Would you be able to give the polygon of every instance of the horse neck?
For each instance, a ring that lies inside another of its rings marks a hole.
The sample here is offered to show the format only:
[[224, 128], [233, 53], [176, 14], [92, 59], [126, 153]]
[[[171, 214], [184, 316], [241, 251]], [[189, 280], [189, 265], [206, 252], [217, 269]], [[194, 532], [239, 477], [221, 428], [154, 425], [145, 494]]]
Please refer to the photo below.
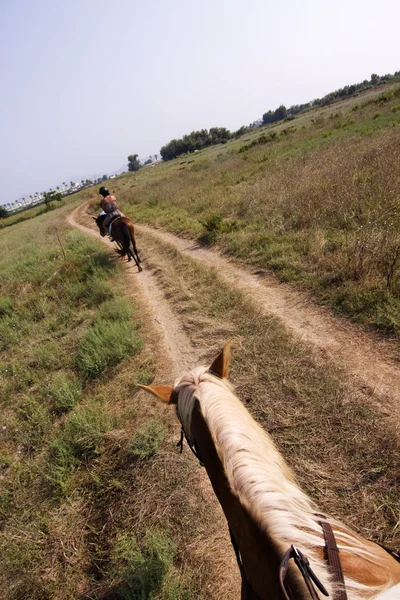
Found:
[[[232, 492], [221, 461], [216, 450], [211, 434], [202, 414], [197, 400], [192, 412], [191, 427], [191, 435], [197, 446], [203, 463], [213, 488], [225, 515], [232, 535], [239, 550], [246, 580], [253, 590], [261, 600], [265, 600], [276, 597], [276, 586], [275, 582], [278, 572], [282, 554], [275, 541], [269, 536], [267, 531], [263, 531], [239, 500]], [[294, 591], [294, 598], [308, 598], [306, 589], [296, 570], [289, 569], [287, 577], [287, 586]], [[245, 583], [242, 588], [242, 600], [255, 598]]]
[[[246, 578], [260, 599], [275, 598], [275, 580], [282, 556], [292, 543], [298, 546], [310, 561], [314, 571], [332, 596], [333, 591], [324, 557], [324, 540], [316, 509], [312, 502], [298, 487], [290, 470], [268, 435], [257, 424], [224, 382], [211, 377], [204, 368], [199, 368], [179, 381], [176, 388], [179, 393], [178, 410], [185, 429], [195, 441], [215, 492], [224, 512], [241, 556]], [[361, 538], [339, 523], [330, 519], [341, 551], [341, 559], [349, 600], [376, 597], [386, 587], [400, 582], [400, 565], [380, 547]], [[291, 564], [286, 578], [295, 598], [309, 600], [309, 594], [296, 568]]]

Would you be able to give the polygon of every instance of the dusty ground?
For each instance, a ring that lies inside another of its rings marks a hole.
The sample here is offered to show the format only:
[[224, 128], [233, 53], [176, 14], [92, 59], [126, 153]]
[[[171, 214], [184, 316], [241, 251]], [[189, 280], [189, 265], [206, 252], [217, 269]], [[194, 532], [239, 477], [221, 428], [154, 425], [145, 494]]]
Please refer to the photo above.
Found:
[[[158, 339], [161, 356], [158, 381], [162, 382], [163, 374], [168, 374], [168, 380], [182, 373], [184, 369], [200, 363], [207, 352], [207, 348], [192, 343], [159, 284], [156, 272], [164, 267], [159, 252], [155, 258], [155, 250], [158, 241], [166, 242], [185, 254], [213, 269], [233, 287], [239, 289], [261, 308], [264, 313], [276, 316], [292, 334], [303, 342], [315, 360], [322, 364], [333, 362], [363, 390], [371, 403], [392, 417], [393, 422], [399, 427], [400, 421], [400, 375], [398, 346], [390, 340], [383, 340], [342, 319], [335, 317], [327, 310], [314, 304], [306, 294], [296, 292], [288, 286], [280, 284], [271, 276], [265, 273], [250, 273], [236, 261], [168, 233], [142, 225], [135, 225], [140, 253], [145, 260], [142, 273], [137, 273], [137, 267], [131, 263], [123, 263], [131, 276], [124, 281], [128, 295], [133, 295], [142, 307], [154, 336]], [[210, 577], [210, 598], [221, 598], [222, 587], [226, 599], [238, 597], [239, 581], [238, 572], [228, 539], [224, 519], [205, 474], [202, 470], [199, 474], [199, 492], [212, 502], [215, 512], [214, 524], [204, 524], [204, 542], [191, 550], [197, 555], [209, 553], [213, 560], [219, 556], [214, 573], [224, 573], [224, 580], [216, 584], [216, 578]], [[85, 204], [76, 209], [69, 217], [69, 223], [90, 235], [98, 236], [97, 228], [92, 223]]]

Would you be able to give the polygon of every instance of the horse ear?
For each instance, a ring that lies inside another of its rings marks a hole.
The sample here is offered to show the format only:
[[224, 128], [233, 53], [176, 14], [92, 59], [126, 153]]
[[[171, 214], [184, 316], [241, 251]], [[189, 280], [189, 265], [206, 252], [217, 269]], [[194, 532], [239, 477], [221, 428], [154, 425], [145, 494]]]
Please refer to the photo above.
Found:
[[168, 385], [148, 386], [143, 385], [139, 384], [138, 387], [150, 393], [162, 401], [168, 404], [177, 404], [177, 394], [174, 394], [174, 390], [173, 386]]
[[210, 373], [222, 379], [228, 376], [229, 367], [231, 356], [231, 340], [228, 340], [225, 345], [221, 352], [213, 362], [209, 369], [208, 369]]

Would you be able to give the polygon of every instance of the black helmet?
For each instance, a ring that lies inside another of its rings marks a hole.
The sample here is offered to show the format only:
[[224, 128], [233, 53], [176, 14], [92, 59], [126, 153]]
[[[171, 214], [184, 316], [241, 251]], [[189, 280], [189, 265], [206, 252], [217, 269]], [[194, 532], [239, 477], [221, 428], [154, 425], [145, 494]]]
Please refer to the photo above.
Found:
[[99, 190], [99, 194], [100, 194], [104, 197], [108, 196], [110, 194], [108, 189], [106, 187], [102, 186]]

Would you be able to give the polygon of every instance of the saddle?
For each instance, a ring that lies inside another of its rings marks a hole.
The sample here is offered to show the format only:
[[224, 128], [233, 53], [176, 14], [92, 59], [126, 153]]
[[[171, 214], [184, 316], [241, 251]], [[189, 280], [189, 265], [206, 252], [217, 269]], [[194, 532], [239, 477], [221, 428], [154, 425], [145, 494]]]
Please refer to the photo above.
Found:
[[112, 236], [112, 225], [114, 221], [121, 218], [121, 215], [117, 215], [113, 216], [109, 224], [108, 225], [108, 232], [111, 238]]

